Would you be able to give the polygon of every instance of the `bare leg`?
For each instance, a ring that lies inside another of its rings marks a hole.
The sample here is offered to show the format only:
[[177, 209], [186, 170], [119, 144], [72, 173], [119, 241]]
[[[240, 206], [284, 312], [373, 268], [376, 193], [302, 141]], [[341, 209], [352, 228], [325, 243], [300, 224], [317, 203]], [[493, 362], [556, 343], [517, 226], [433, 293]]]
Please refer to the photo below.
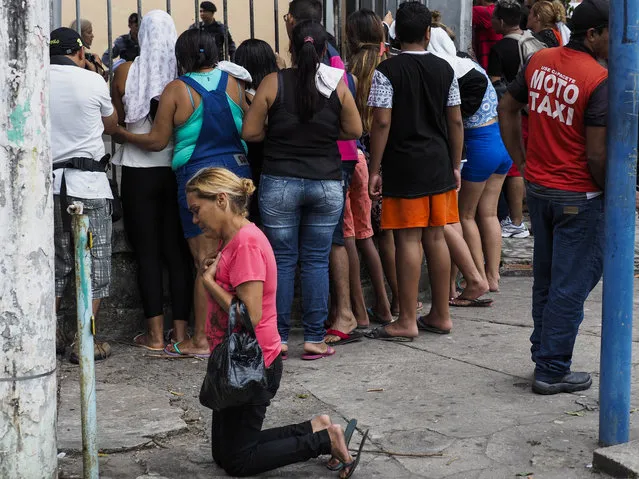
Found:
[[135, 342], [136, 344], [153, 348], [164, 348], [164, 335], [163, 331], [164, 323], [164, 316], [160, 315], [147, 319], [147, 332], [140, 336], [136, 337]]
[[[179, 343], [179, 350], [185, 354], [206, 354], [210, 353], [208, 341], [206, 335], [206, 323], [208, 319], [208, 294], [205, 288], [200, 272], [200, 266], [203, 260], [215, 254], [217, 250], [217, 242], [202, 235], [187, 240], [198, 272], [195, 280], [194, 293], [194, 312], [195, 318], [194, 333], [192, 339], [185, 339]], [[170, 345], [171, 351], [177, 352], [172, 345]]]
[[525, 194], [525, 188], [524, 179], [521, 177], [507, 177], [505, 181], [506, 185], [506, 194], [512, 223], [516, 226], [520, 226], [523, 220], [523, 202]]
[[385, 327], [386, 331], [393, 336], [417, 337], [418, 333], [415, 306], [417, 302], [419, 283], [421, 273], [422, 251], [421, 242], [422, 228], [412, 228], [410, 229], [401, 229], [393, 231], [396, 247], [396, 258], [397, 268], [401, 267], [401, 273], [398, 277], [399, 301], [399, 316], [398, 320]]
[[387, 230], [381, 232], [378, 236], [379, 253], [384, 273], [391, 290], [391, 315], [399, 315], [399, 299], [398, 284], [396, 264], [396, 251], [393, 231]]
[[[348, 333], [357, 327], [357, 321], [352, 311], [351, 306], [349, 276], [349, 260], [347, 252], [344, 246], [333, 245], [331, 250], [329, 266], [334, 295], [331, 298], [331, 304], [335, 306], [333, 310], [335, 314], [331, 322], [332, 328], [344, 333]], [[339, 337], [327, 335], [325, 339], [327, 343], [338, 341]]]
[[430, 312], [422, 318], [422, 323], [445, 330], [453, 328], [449, 310], [448, 281], [451, 266], [450, 259], [450, 255], [446, 241], [444, 231], [444, 227], [430, 227], [423, 229], [422, 238], [423, 246], [426, 253], [432, 296], [432, 306]]
[[463, 237], [462, 227], [459, 223], [444, 226], [444, 232], [446, 241], [453, 263], [451, 271], [450, 298], [456, 297], [456, 286], [455, 282], [457, 270], [455, 265], [459, 267], [467, 284], [463, 294], [464, 299], [476, 299], [489, 291], [489, 287], [488, 283], [482, 276], [476, 266], [469, 248]]
[[350, 294], [352, 309], [357, 322], [358, 326], [368, 326], [369, 322], [364, 296], [361, 284], [361, 267], [355, 237], [345, 238], [345, 245], [347, 252], [349, 264], [349, 276]]
[[391, 321], [392, 317], [391, 310], [384, 282], [384, 274], [380, 255], [375, 247], [374, 242], [372, 238], [365, 238], [367, 239], [357, 240], [357, 245], [368, 270], [375, 296], [375, 302], [372, 310], [381, 318], [385, 321]]
[[497, 208], [500, 192], [506, 175], [501, 175], [493, 174], [488, 180], [478, 206], [477, 215], [486, 264], [485, 265], [486, 274], [490, 289], [495, 292], [499, 290], [499, 285], [500, 275], [499, 268], [501, 260], [501, 248], [502, 244], [501, 229], [497, 215]]
[[463, 237], [469, 248], [476, 267], [483, 279], [487, 281], [484, 262], [484, 257], [480, 232], [475, 219], [478, 205], [486, 184], [485, 182], [473, 182], [462, 180], [462, 186], [459, 195], [459, 206], [461, 223], [463, 230]]

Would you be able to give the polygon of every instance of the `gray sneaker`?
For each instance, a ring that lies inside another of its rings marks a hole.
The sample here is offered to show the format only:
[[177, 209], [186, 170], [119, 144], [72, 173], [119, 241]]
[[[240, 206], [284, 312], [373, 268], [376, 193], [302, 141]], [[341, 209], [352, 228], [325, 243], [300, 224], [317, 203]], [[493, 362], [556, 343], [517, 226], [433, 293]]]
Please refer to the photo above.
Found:
[[502, 238], [515, 238], [520, 239], [529, 237], [530, 233], [524, 221], [522, 221], [521, 225], [517, 226], [512, 223], [511, 221], [507, 222], [504, 221], [502, 225]]
[[534, 380], [532, 387], [533, 392], [543, 395], [551, 395], [561, 393], [568, 393], [586, 390], [589, 389], [592, 383], [592, 379], [589, 373], [583, 372], [570, 372], [564, 376], [547, 382], [538, 380]]

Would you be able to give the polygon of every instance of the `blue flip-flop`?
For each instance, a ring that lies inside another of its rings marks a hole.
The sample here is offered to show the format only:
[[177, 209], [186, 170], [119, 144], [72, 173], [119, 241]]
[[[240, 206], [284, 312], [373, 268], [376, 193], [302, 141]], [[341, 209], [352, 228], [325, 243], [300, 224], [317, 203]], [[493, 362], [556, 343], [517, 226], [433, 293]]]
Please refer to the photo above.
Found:
[[[351, 440], [354, 433], [356, 429], [357, 423], [357, 419], [351, 419], [348, 423], [345, 429], [344, 435], [347, 448], [349, 445]], [[344, 467], [344, 463], [340, 462], [336, 466], [332, 466], [328, 464], [326, 466], [330, 471], [337, 472], [341, 471]]]

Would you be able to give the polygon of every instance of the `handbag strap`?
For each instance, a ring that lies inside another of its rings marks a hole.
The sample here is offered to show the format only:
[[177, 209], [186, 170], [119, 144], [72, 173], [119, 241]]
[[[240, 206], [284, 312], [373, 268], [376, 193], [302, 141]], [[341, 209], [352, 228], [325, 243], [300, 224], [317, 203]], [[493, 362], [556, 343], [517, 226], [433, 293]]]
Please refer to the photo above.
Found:
[[227, 334], [230, 336], [233, 332], [238, 322], [238, 314], [239, 316], [239, 324], [255, 338], [255, 331], [250, 318], [247, 307], [236, 295], [232, 300], [229, 310], [229, 317]]

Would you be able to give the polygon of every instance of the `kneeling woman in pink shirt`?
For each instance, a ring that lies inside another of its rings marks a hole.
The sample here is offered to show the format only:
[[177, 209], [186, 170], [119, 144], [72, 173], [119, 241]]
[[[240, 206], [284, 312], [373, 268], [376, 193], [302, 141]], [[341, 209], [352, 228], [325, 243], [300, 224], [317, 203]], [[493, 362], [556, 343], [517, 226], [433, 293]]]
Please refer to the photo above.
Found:
[[281, 344], [277, 326], [276, 295], [277, 285], [277, 267], [273, 251], [266, 237], [260, 229], [246, 219], [250, 197], [255, 189], [252, 180], [240, 178], [225, 168], [206, 168], [197, 173], [186, 185], [187, 201], [195, 223], [208, 238], [219, 242], [217, 255], [206, 262], [202, 274], [209, 299], [206, 333], [212, 351], [224, 340], [228, 322], [228, 310], [235, 295], [247, 306], [258, 342], [262, 348], [268, 383], [267, 390], [250, 404], [212, 412], [212, 452], [215, 462], [229, 474], [235, 476], [249, 476], [326, 454], [333, 454], [330, 465], [341, 462], [341, 477], [350, 477], [359, 461], [350, 456], [342, 426], [332, 425], [329, 416], [316, 416], [311, 421], [262, 431], [266, 410], [278, 390], [282, 374]]

